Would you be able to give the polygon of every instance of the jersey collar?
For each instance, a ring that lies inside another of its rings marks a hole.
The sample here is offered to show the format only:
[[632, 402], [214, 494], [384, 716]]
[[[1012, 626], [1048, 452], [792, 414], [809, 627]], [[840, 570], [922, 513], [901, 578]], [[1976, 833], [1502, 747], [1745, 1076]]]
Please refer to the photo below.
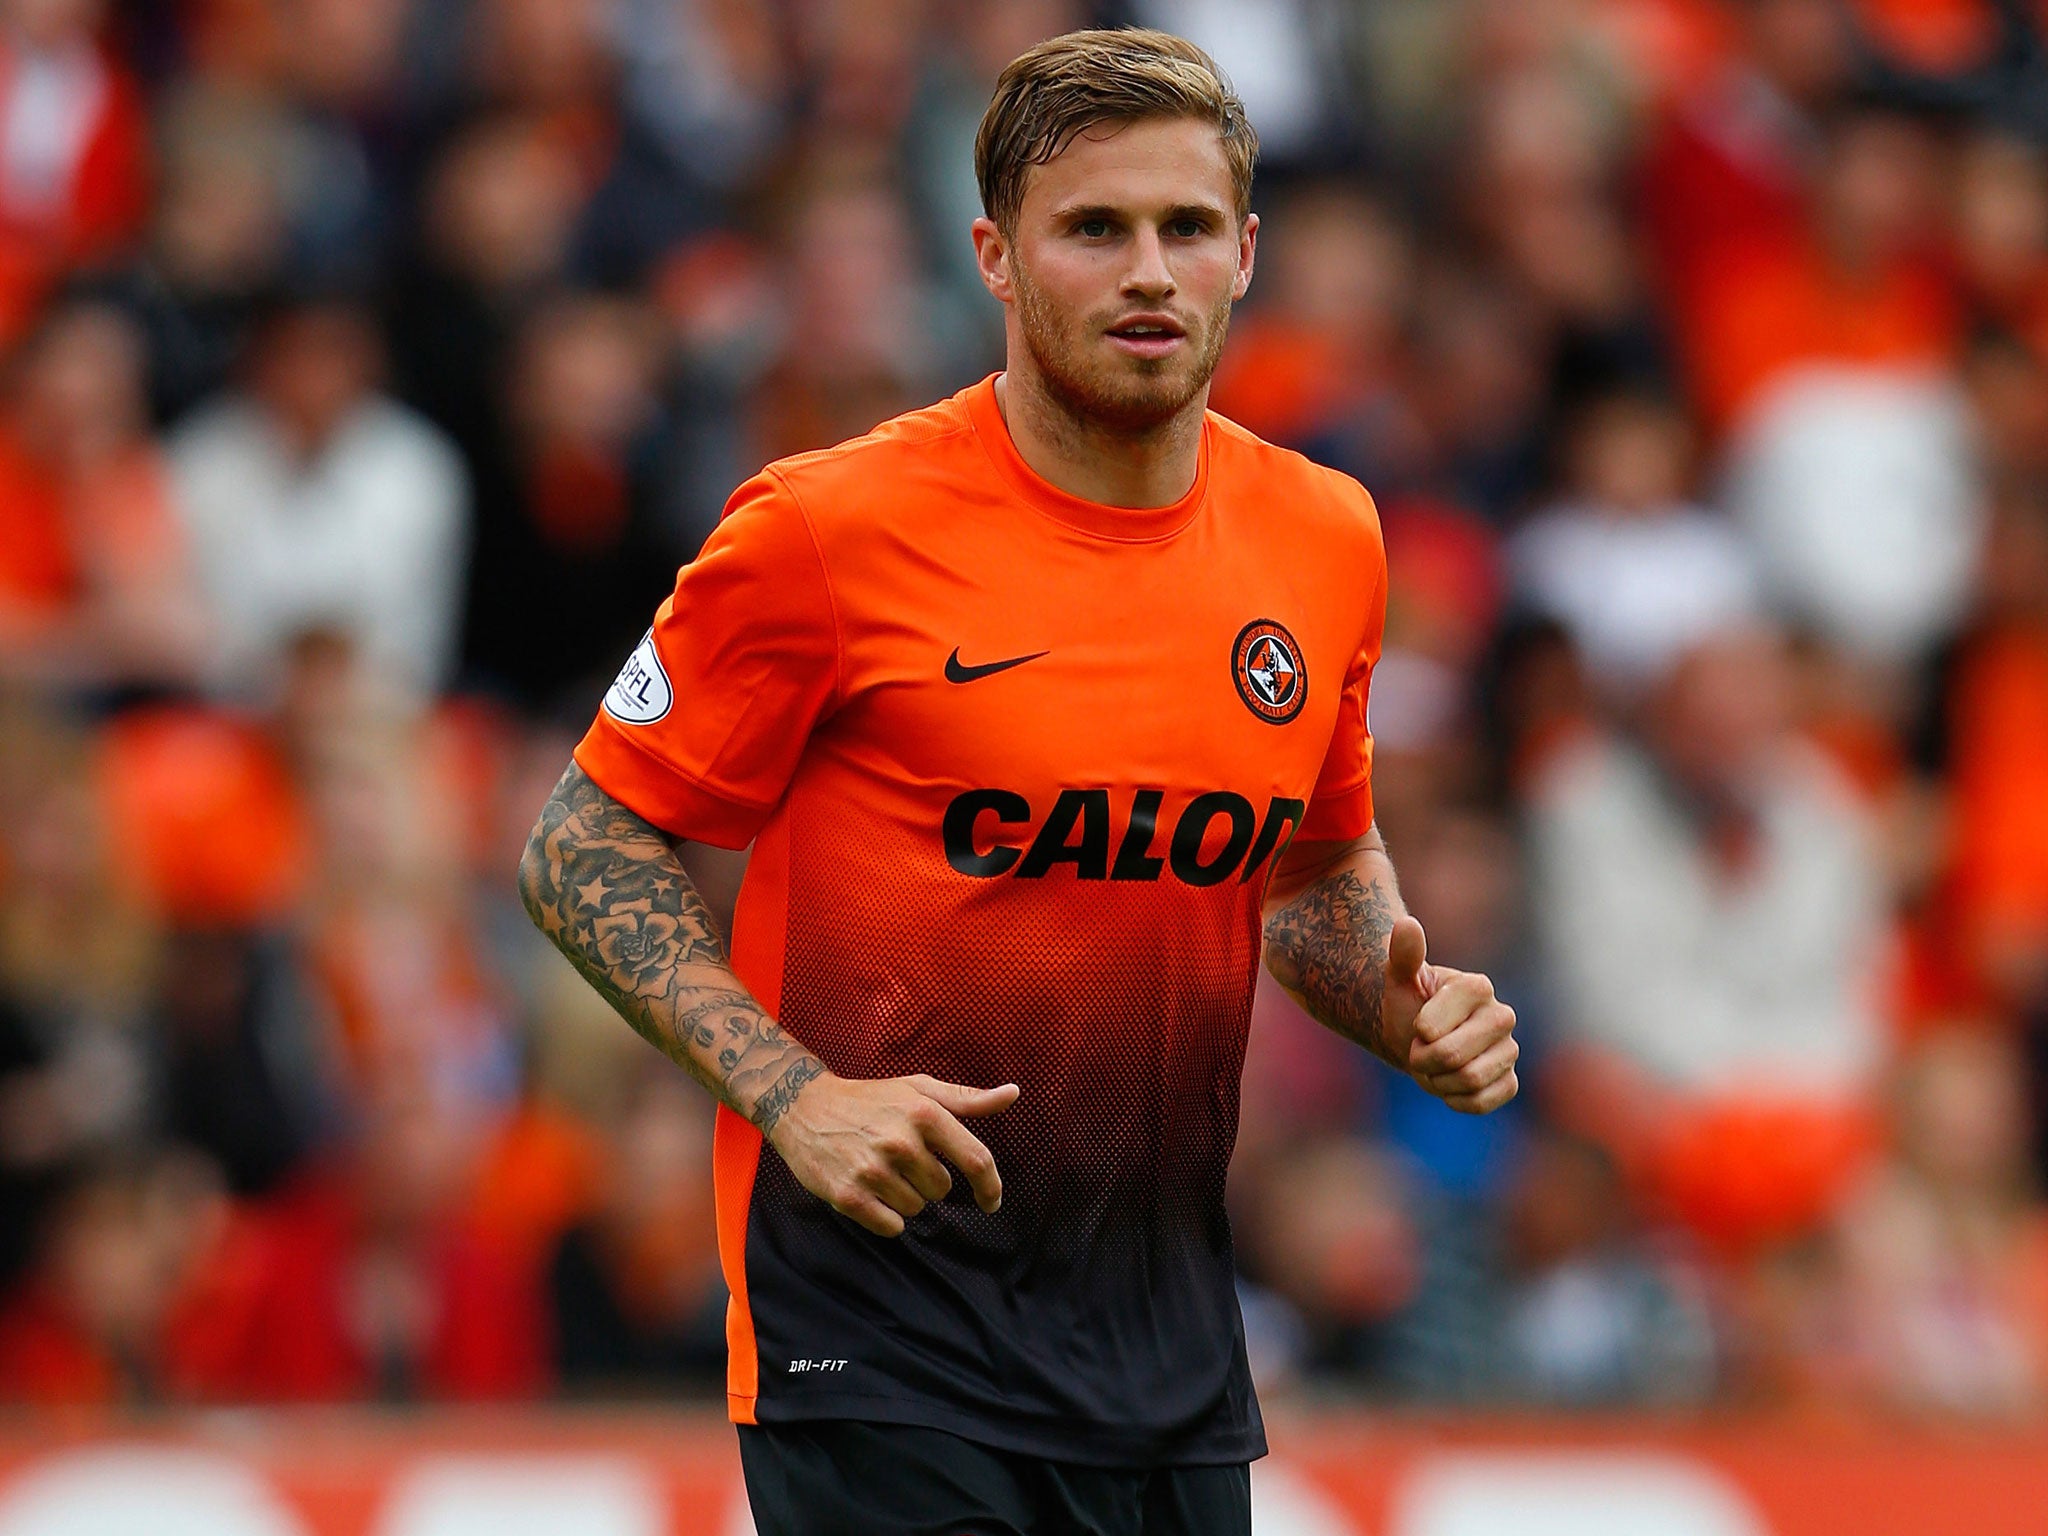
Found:
[[1126, 542], [1143, 542], [1170, 537], [1188, 525], [1206, 498], [1210, 469], [1211, 426], [1205, 416], [1198, 454], [1197, 474], [1189, 491], [1175, 503], [1153, 508], [1121, 508], [1073, 496], [1044, 480], [1021, 458], [1011, 437], [996, 396], [995, 373], [965, 391], [968, 412], [974, 431], [997, 470], [1021, 499], [1063, 524], [1099, 537]]

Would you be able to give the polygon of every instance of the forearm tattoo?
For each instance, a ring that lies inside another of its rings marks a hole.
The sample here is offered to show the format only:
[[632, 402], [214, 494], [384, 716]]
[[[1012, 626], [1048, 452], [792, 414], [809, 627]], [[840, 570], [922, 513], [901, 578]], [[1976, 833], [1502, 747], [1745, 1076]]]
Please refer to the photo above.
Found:
[[669, 836], [613, 799], [572, 762], [544, 807], [520, 865], [520, 889], [526, 909], [536, 924], [596, 990], [638, 1033], [689, 1071], [727, 1105], [770, 1132], [808, 1083], [825, 1071], [820, 1060], [781, 1030], [734, 978], [713, 918], [677, 858]]
[[1267, 963], [1274, 976], [1324, 1025], [1354, 1040], [1403, 1071], [1406, 1064], [1394, 1060], [1383, 1030], [1385, 971], [1394, 916], [1389, 894], [1378, 880], [1367, 881], [1354, 869], [1346, 866], [1316, 881], [1268, 919], [1265, 930]]

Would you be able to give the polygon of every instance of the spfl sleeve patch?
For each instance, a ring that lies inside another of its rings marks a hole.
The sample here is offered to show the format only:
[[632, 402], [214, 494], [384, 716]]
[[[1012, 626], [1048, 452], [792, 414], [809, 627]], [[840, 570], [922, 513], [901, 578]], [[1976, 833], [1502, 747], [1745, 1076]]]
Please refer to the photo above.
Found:
[[603, 706], [607, 713], [626, 724], [649, 725], [664, 719], [672, 706], [672, 687], [656, 651], [651, 628], [629, 656], [604, 697]]

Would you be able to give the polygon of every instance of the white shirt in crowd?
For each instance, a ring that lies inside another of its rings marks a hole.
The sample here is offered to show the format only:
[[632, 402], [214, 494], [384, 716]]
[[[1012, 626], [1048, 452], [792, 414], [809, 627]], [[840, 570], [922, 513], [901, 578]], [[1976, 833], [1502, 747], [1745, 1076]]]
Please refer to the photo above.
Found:
[[1505, 553], [1519, 604], [1559, 622], [1571, 636], [1591, 676], [1609, 694], [1626, 697], [1663, 672], [1693, 643], [1761, 610], [1761, 585], [1748, 546], [1725, 518], [1685, 504], [1647, 515], [1623, 515], [1580, 504], [1564, 504], [1535, 516], [1510, 540]]
[[169, 443], [178, 506], [219, 628], [218, 683], [231, 694], [263, 694], [274, 686], [292, 641], [312, 629], [346, 636], [378, 679], [422, 696], [447, 684], [455, 664], [470, 513], [468, 478], [453, 446], [430, 423], [392, 402], [372, 396], [343, 419], [320, 452], [301, 462], [269, 414], [248, 398], [232, 397], [195, 415]]
[[1672, 1088], [1701, 1093], [1759, 1090], [1834, 1103], [1870, 1088], [1881, 1061], [1883, 1030], [1877, 1002], [1885, 942], [1881, 893], [1867, 818], [1848, 790], [1815, 754], [1790, 746], [1758, 782], [1759, 847], [1753, 867], [1734, 877], [1718, 868], [1646, 754], [1625, 740], [1588, 741], [1553, 764], [1532, 807], [1535, 917], [1558, 992], [1558, 1016], [1584, 1042], [1611, 1049]]
[[1725, 499], [1761, 559], [1774, 602], [1813, 625], [1834, 645], [1882, 661], [1911, 659], [1954, 629], [1967, 605], [1983, 539], [1984, 503], [1967, 406], [1951, 380], [1885, 369], [1826, 366], [1800, 370], [1769, 390], [1733, 432], [1727, 454]]

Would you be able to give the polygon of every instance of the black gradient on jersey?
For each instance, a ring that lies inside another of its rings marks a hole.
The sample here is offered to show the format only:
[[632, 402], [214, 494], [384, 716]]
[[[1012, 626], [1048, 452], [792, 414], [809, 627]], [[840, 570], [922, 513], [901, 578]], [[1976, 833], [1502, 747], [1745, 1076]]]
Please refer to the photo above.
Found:
[[[1104, 878], [1112, 846], [1144, 859], [1165, 793], [1084, 788], [1029, 801], [1001, 788], [967, 791], [945, 811], [946, 838], [876, 826], [852, 882], [820, 833], [841, 807], [792, 798], [787, 931], [777, 1018], [837, 1073], [860, 1079], [923, 1073], [962, 1083], [1018, 1082], [1021, 1097], [1006, 1111], [970, 1122], [1003, 1175], [1002, 1207], [982, 1212], [963, 1178], [890, 1239], [872, 1234], [804, 1189], [772, 1147], [763, 1145], [749, 1206], [744, 1268], [758, 1360], [757, 1420], [764, 1425], [830, 1418], [931, 1426], [1014, 1451], [1099, 1466], [1179, 1466], [1242, 1461], [1264, 1453], [1264, 1435], [1247, 1365], [1224, 1198], [1260, 944], [1260, 888], [1233, 880], [1261, 821], [1244, 797], [1215, 795], [1195, 816], [1229, 843], [1196, 871], [1211, 884]], [[952, 919], [935, 922], [928, 891], [951, 884], [967, 903]], [[1300, 811], [1292, 800], [1272, 811], [1274, 846]], [[1038, 843], [1044, 874], [1017, 878]], [[1007, 878], [958, 879], [1001, 864]]]

